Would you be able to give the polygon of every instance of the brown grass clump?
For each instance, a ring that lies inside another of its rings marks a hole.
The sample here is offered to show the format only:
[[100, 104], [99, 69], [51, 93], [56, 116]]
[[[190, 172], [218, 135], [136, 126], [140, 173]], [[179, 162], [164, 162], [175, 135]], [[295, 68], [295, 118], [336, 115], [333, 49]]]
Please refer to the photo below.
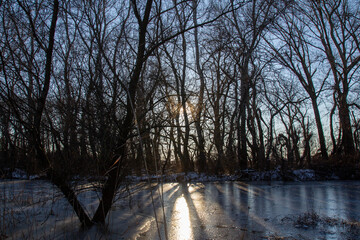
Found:
[[301, 227], [305, 228], [312, 227], [316, 227], [321, 219], [319, 215], [317, 213], [313, 212], [308, 212], [301, 215], [296, 219], [295, 224], [296, 227]]

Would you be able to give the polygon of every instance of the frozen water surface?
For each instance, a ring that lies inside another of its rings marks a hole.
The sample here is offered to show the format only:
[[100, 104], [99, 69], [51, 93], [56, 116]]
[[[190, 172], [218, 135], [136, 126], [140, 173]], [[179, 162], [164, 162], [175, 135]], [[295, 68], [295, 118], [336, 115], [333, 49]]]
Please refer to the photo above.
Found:
[[[106, 226], [96, 226], [90, 229], [81, 229], [78, 219], [59, 191], [46, 181], [32, 180], [2, 181], [0, 183], [0, 239], [142, 239], [166, 239], [165, 231], [169, 239], [360, 239], [360, 181], [298, 182], [267, 182], [255, 183], [233, 182], [197, 183], [167, 183], [162, 186], [154, 184], [151, 191], [147, 184], [140, 183], [130, 185], [128, 190], [119, 194], [107, 220]], [[96, 191], [89, 184], [77, 185], [80, 198], [90, 215], [96, 210], [100, 193]], [[163, 192], [163, 206], [161, 200], [161, 192]]]

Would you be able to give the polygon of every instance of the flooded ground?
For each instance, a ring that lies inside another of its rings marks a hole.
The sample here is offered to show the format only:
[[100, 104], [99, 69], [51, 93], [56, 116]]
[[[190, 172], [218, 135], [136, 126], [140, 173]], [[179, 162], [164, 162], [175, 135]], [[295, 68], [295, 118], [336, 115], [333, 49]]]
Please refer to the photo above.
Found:
[[[81, 229], [78, 220], [71, 207], [56, 189], [45, 181], [16, 180], [18, 181], [0, 181], [0, 239], [146, 239], [194, 239], [360, 239], [360, 181], [299, 182], [269, 182], [255, 183], [233, 182], [205, 183], [167, 183], [163, 185], [153, 185], [152, 190], [145, 184], [132, 184], [129, 191], [125, 191], [119, 194], [108, 218], [106, 226], [97, 226], [90, 229]], [[89, 185], [78, 185], [77, 188], [84, 188], [79, 195], [90, 215], [95, 211], [100, 193], [88, 189]], [[130, 192], [130, 196], [124, 197]]]

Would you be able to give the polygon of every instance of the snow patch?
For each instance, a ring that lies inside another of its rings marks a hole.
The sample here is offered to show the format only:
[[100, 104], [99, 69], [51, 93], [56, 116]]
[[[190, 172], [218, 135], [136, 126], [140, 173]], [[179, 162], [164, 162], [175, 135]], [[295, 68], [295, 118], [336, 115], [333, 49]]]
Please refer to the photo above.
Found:
[[[321, 176], [318, 176], [314, 170], [310, 169], [287, 170], [285, 171], [278, 167], [276, 169], [268, 171], [256, 171], [252, 169], [239, 170], [236, 174], [232, 175], [214, 175], [203, 173], [190, 172], [186, 173], [180, 173], [165, 175], [153, 175], [131, 176], [127, 176], [126, 180], [130, 182], [137, 182], [146, 181], [150, 180], [152, 182], [156, 181], [171, 182], [177, 182], [181, 181], [192, 182], [213, 182], [236, 181], [310, 181], [321, 180]], [[336, 180], [340, 178], [333, 174], [329, 179]]]
[[[279, 166], [276, 169], [267, 171], [256, 171], [253, 169], [238, 170], [234, 175], [228, 175], [224, 174], [220, 175], [201, 173], [194, 172], [182, 173], [166, 174], [162, 175], [150, 174], [149, 175], [143, 174], [140, 176], [129, 175], [125, 177], [125, 182], [145, 182], [150, 180], [152, 182], [179, 182], [183, 181], [192, 182], [213, 182], [236, 181], [303, 181], [326, 180], [339, 180], [340, 178], [336, 175], [334, 173], [324, 176], [314, 170], [310, 169], [282, 170]], [[40, 174], [30, 175], [23, 170], [16, 168], [11, 172], [10, 170], [6, 178], [21, 179], [28, 179], [32, 180], [43, 179], [46, 177], [46, 173]], [[77, 175], [72, 177], [73, 182], [82, 180], [91, 181], [103, 181], [107, 178], [103, 176], [93, 177], [84, 177]]]
[[316, 179], [316, 175], [314, 170], [308, 169], [301, 169], [297, 170], [294, 170], [292, 171], [293, 173], [297, 179], [298, 180], [303, 181], [314, 180]]
[[20, 179], [27, 179], [29, 178], [27, 173], [24, 171], [20, 169], [16, 168], [15, 168], [11, 175], [13, 177], [11, 178]]

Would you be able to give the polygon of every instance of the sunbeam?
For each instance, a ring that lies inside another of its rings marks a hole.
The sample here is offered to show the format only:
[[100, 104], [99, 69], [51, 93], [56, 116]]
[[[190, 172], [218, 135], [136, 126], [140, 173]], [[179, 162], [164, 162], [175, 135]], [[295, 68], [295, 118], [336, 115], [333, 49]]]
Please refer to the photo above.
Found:
[[172, 216], [172, 224], [173, 228], [171, 229], [172, 233], [171, 236], [176, 237], [174, 238], [180, 240], [185, 239], [193, 239], [193, 233], [190, 218], [188, 205], [183, 195], [177, 199], [174, 206], [174, 210]]

